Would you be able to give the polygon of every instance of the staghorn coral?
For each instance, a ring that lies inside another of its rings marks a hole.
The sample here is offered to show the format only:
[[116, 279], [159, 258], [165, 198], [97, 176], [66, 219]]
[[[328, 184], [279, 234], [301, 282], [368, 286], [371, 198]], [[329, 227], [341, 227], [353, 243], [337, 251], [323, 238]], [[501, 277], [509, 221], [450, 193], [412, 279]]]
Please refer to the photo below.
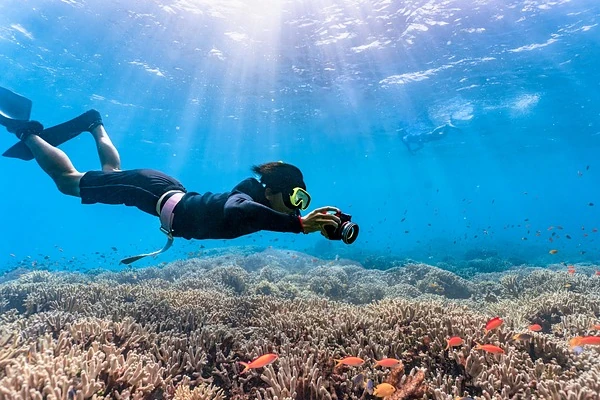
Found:
[[[395, 374], [398, 398], [432, 397], [440, 400], [466, 395], [480, 399], [567, 398], [598, 399], [599, 352], [588, 348], [578, 355], [567, 347], [567, 340], [577, 335], [594, 334], [590, 327], [600, 317], [599, 279], [572, 276], [577, 291], [556, 287], [567, 275], [563, 272], [528, 270], [503, 274], [486, 274], [468, 281], [434, 267], [416, 263], [386, 271], [370, 271], [341, 259], [324, 265], [323, 261], [271, 249], [263, 255], [231, 254], [179, 261], [157, 268], [93, 274], [38, 274], [0, 284], [0, 298], [4, 299], [0, 333], [0, 398], [130, 398], [174, 398], [176, 394], [211, 399], [369, 399], [357, 376], [369, 377], [377, 384], [393, 378], [389, 369], [373, 367], [373, 361], [389, 356], [402, 360], [410, 374]], [[268, 352], [276, 352], [281, 358], [267, 367], [241, 375], [238, 361], [246, 361]], [[513, 342], [512, 336], [538, 320], [545, 328], [528, 342]], [[334, 367], [333, 359], [351, 355], [368, 360], [363, 367]], [[473, 349], [474, 342], [499, 344], [507, 354], [495, 357]], [[490, 316], [501, 315], [506, 321], [502, 327], [486, 335], [481, 328]], [[463, 346], [446, 350], [446, 338], [459, 335], [466, 340]], [[315, 282], [328, 283], [335, 290], [327, 292]], [[432, 282], [438, 284], [443, 291], [425, 290]], [[294, 266], [286, 271], [286, 259]]]
[[189, 379], [184, 379], [176, 388], [173, 397], [174, 400], [224, 400], [223, 391], [209, 384], [201, 384], [197, 386], [192, 390], [189, 388]]
[[421, 292], [442, 295], [448, 298], [455, 298], [460, 299], [465, 298], [469, 298], [475, 290], [475, 286], [468, 281], [451, 272], [438, 268], [424, 264], [409, 264], [404, 268], [398, 268], [388, 271], [389, 278], [394, 284], [403, 283], [413, 285]]
[[267, 366], [260, 378], [270, 386], [266, 389], [261, 389], [257, 396], [258, 399], [281, 399], [285, 398], [302, 399], [332, 399], [331, 395], [324, 385], [323, 377], [313, 354], [298, 355], [292, 354], [290, 356], [281, 360], [278, 372], [276, 372], [272, 366]]
[[312, 292], [333, 299], [342, 299], [347, 294], [349, 282], [348, 274], [346, 272], [342, 267], [331, 267], [319, 267], [314, 269], [309, 272], [309, 287]]

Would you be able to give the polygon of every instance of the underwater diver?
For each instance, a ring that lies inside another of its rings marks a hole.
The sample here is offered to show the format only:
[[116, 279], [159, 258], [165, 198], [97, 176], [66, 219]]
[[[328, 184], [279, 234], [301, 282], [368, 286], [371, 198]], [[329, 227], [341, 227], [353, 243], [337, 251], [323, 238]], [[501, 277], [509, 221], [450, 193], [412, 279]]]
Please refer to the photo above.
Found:
[[425, 143], [436, 141], [441, 139], [445, 137], [449, 132], [456, 131], [461, 131], [457, 127], [452, 124], [452, 120], [446, 124], [438, 127], [433, 130], [429, 132], [425, 132], [417, 134], [407, 134], [402, 137], [402, 141], [405, 145], [411, 154], [416, 154], [417, 151], [423, 148]]
[[[186, 239], [231, 239], [263, 230], [306, 234], [319, 231], [330, 240], [342, 240], [348, 244], [353, 243], [358, 234], [358, 226], [350, 222], [352, 216], [342, 213], [338, 208], [328, 206], [315, 209], [303, 217], [299, 212], [308, 208], [311, 198], [306, 188], [301, 171], [293, 165], [281, 162], [271, 162], [252, 167], [252, 171], [259, 176], [259, 180], [252, 178], [245, 179], [227, 193], [199, 193], [189, 191], [177, 180], [159, 171], [147, 169], [121, 170], [120, 156], [104, 127], [100, 113], [95, 110], [90, 110], [67, 122], [45, 129], [40, 122], [30, 121], [31, 101], [6, 89], [0, 88], [0, 123], [17, 136], [19, 142], [5, 152], [4, 156], [28, 160], [35, 159], [39, 165], [53, 180], [61, 193], [81, 198], [82, 204], [122, 204], [136, 207], [146, 213], [160, 217], [161, 229], [167, 236], [167, 242], [161, 250], [124, 259], [122, 264], [129, 264], [149, 255], [154, 256], [170, 249], [174, 237], [182, 237]], [[91, 133], [95, 141], [102, 169], [98, 171], [79, 172], [65, 153], [56, 147], [83, 132]]]

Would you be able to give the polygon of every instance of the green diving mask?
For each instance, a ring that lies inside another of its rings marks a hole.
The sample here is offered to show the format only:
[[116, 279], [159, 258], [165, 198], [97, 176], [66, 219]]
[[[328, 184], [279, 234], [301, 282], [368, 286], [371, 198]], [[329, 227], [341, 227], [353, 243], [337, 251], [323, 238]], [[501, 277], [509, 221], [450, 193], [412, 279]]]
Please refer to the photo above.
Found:
[[291, 192], [289, 198], [283, 194], [283, 199], [285, 204], [288, 208], [306, 210], [310, 204], [311, 198], [308, 192], [304, 189], [299, 187], [295, 187]]

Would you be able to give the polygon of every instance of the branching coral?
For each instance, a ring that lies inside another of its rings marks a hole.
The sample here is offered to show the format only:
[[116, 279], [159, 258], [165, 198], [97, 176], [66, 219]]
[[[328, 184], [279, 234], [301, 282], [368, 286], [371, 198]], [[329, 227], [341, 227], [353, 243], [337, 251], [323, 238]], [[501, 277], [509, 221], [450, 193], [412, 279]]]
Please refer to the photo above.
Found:
[[189, 379], [184, 379], [177, 387], [174, 394], [173, 399], [176, 400], [225, 400], [222, 389], [215, 388], [213, 385], [207, 384], [201, 384], [197, 386], [192, 390], [189, 386]]
[[[103, 399], [170, 398], [211, 400], [290, 399], [368, 399], [364, 380], [372, 379], [375, 385], [386, 381], [397, 388], [392, 400], [431, 397], [439, 400], [465, 396], [481, 399], [564, 398], [598, 399], [600, 356], [596, 350], [585, 348], [581, 354], [571, 351], [566, 343], [574, 336], [596, 334], [591, 328], [600, 315], [599, 279], [572, 278], [579, 291], [557, 286], [568, 276], [563, 272], [515, 272], [493, 283], [490, 274], [468, 281], [429, 265], [411, 264], [388, 271], [369, 271], [349, 262], [328, 265], [308, 257], [271, 250], [264, 257], [231, 254], [176, 262], [160, 268], [90, 275], [37, 273], [0, 285], [2, 304], [0, 343], [0, 399]], [[265, 353], [277, 353], [280, 359], [267, 367], [242, 374], [238, 362], [251, 360]], [[391, 370], [374, 366], [374, 361], [387, 357], [398, 358], [406, 366], [407, 376], [402, 368]], [[368, 361], [363, 366], [334, 368], [333, 358], [360, 357]], [[525, 342], [511, 339], [534, 321], [544, 328]], [[506, 351], [503, 355], [490, 355], [474, 349], [475, 342], [499, 345]], [[482, 328], [489, 318], [497, 315], [504, 317], [505, 325], [485, 335]], [[454, 335], [464, 339], [462, 346], [446, 349], [446, 340]], [[285, 270], [287, 259], [294, 268]]]

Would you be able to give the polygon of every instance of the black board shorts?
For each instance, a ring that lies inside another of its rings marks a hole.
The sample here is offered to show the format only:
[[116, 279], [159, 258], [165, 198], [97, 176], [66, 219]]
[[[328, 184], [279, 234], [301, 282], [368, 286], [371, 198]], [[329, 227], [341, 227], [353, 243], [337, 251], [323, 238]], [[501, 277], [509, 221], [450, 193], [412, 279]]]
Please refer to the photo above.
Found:
[[106, 172], [102, 171], [90, 171], [84, 174], [79, 183], [80, 195], [82, 204], [92, 204], [97, 203], [117, 205], [122, 204], [129, 206], [134, 206], [152, 215], [157, 216], [156, 209], [157, 202], [162, 195], [168, 191], [175, 190], [186, 192], [184, 186], [177, 180], [159, 171], [148, 169], [136, 169], [132, 170]]

